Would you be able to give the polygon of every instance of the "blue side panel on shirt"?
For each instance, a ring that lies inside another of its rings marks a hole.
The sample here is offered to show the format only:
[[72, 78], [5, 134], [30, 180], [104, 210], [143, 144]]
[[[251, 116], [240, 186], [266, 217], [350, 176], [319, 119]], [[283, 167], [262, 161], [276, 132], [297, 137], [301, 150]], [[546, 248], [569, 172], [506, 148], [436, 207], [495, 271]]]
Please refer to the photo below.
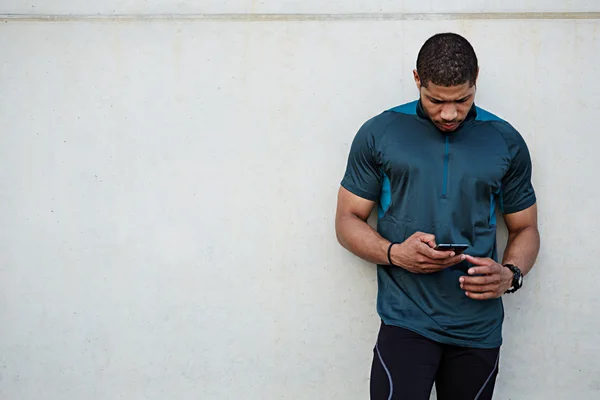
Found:
[[496, 194], [492, 193], [490, 195], [490, 224], [491, 226], [495, 226], [497, 222], [496, 219]]
[[503, 193], [504, 192], [500, 191], [499, 196], [499, 204], [500, 210], [503, 214], [504, 212], [504, 206], [503, 197]]
[[381, 192], [380, 199], [379, 211], [378, 213], [379, 219], [383, 218], [383, 217], [388, 210], [390, 206], [391, 202], [391, 184], [389, 179], [387, 175], [382, 171], [383, 179]]
[[476, 106], [477, 115], [476, 120], [479, 121], [504, 121], [504, 120], [493, 114], [481, 108], [477, 107]]
[[389, 110], [390, 111], [406, 114], [411, 115], [416, 115], [416, 112], [418, 101], [414, 101], [409, 103], [408, 103], [401, 105], [400, 105]]

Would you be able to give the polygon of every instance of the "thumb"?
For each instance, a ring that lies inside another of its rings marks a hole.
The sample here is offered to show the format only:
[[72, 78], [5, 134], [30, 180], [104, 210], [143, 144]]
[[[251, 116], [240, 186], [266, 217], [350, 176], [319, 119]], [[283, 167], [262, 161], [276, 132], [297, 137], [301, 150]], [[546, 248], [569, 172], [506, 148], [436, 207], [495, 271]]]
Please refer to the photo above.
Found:
[[425, 233], [419, 232], [415, 235], [421, 242], [427, 244], [429, 247], [434, 248], [436, 247], [435, 236], [436, 235]]
[[471, 255], [466, 255], [466, 257], [465, 261], [466, 261], [474, 265], [481, 266], [485, 266], [489, 265], [489, 264], [488, 260], [476, 257], [470, 256]]

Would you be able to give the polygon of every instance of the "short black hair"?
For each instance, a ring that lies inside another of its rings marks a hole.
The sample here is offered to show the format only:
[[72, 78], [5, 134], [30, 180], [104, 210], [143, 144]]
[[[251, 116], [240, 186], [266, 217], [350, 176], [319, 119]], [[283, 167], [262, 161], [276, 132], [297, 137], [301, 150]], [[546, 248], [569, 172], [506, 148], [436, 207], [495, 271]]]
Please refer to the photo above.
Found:
[[425, 42], [419, 52], [417, 60], [417, 69], [422, 85], [426, 87], [430, 81], [435, 85], [448, 87], [460, 85], [469, 82], [471, 86], [476, 83], [478, 68], [478, 61], [474, 49], [467, 39], [455, 33], [441, 33], [433, 36]]

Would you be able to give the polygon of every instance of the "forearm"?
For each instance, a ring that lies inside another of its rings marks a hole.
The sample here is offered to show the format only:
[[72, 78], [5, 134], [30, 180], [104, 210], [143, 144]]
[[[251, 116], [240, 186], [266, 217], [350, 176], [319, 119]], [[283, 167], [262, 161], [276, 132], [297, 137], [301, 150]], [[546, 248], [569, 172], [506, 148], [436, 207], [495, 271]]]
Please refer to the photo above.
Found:
[[518, 266], [524, 276], [531, 270], [537, 258], [540, 246], [540, 237], [538, 229], [534, 227], [526, 227], [519, 231], [510, 233], [506, 249], [505, 250], [503, 260], [503, 264], [509, 263]]
[[353, 215], [349, 215], [339, 218], [336, 224], [336, 233], [338, 240], [343, 247], [364, 260], [376, 264], [388, 264], [387, 252], [390, 242], [377, 233], [368, 223]]

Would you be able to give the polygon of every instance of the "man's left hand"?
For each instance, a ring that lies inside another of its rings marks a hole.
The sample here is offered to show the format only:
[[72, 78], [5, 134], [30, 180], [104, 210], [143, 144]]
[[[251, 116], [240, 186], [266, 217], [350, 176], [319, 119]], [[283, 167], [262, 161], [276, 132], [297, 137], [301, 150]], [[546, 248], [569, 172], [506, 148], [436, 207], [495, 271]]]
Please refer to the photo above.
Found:
[[[469, 276], [464, 276], [460, 278], [460, 287], [464, 290], [469, 298], [477, 300], [484, 300], [500, 298], [512, 285], [513, 275], [511, 270], [489, 258], [479, 258], [466, 255], [466, 261], [474, 265], [468, 270]], [[482, 275], [480, 276], [471, 276], [473, 275]]]

